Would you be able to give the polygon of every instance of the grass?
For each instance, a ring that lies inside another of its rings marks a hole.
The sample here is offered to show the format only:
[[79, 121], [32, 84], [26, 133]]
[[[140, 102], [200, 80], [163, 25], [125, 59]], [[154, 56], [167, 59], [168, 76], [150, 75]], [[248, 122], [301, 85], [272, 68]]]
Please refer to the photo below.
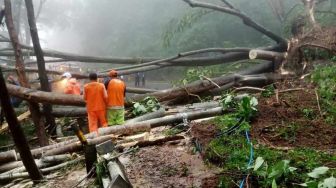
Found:
[[333, 66], [319, 67], [312, 73], [311, 80], [317, 86], [318, 92], [320, 98], [321, 106], [323, 113], [326, 122], [335, 126], [336, 118], [336, 69], [336, 65]]
[[[247, 142], [243, 131], [249, 126], [245, 121], [244, 129], [240, 128], [233, 133], [229, 135], [224, 134], [213, 139], [208, 145], [205, 150], [205, 154], [206, 160], [210, 163], [220, 167], [225, 172], [239, 174], [232, 176], [224, 176], [220, 178], [219, 187], [230, 187], [233, 182], [239, 183], [242, 178], [240, 174], [249, 174], [257, 187], [269, 187], [273, 182], [266, 178], [269, 176], [261, 176], [247, 167], [250, 153], [250, 146]], [[254, 161], [258, 157], [262, 157], [267, 163], [269, 171], [273, 169], [283, 160], [288, 160], [291, 167], [297, 168], [296, 170], [290, 173], [283, 173], [276, 181], [279, 187], [296, 187], [293, 185], [305, 182], [309, 177], [306, 175], [315, 168], [322, 166], [327, 166], [334, 167], [336, 164], [336, 156], [307, 148], [298, 148], [286, 151], [272, 149], [254, 143]], [[216, 125], [218, 132], [222, 132], [237, 124], [238, 118], [238, 113], [233, 113], [214, 118], [210, 123]], [[279, 136], [283, 137], [286, 139], [294, 141], [299, 126], [295, 122], [291, 122], [277, 130], [280, 134]], [[314, 119], [316, 115], [312, 109], [307, 108], [302, 110], [303, 116], [308, 119]], [[328, 175], [336, 174], [336, 169], [332, 167], [329, 173], [328, 171]]]

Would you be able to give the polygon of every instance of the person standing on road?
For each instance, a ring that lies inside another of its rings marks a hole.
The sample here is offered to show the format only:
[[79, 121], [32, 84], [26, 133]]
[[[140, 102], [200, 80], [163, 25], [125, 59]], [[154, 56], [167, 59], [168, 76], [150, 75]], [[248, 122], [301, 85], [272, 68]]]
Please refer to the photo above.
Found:
[[126, 85], [123, 80], [118, 79], [118, 75], [117, 71], [113, 70], [109, 72], [109, 77], [110, 75], [111, 79], [108, 84], [107, 91], [108, 98], [107, 103], [107, 114], [108, 124], [111, 125], [120, 125], [124, 123], [124, 102], [126, 91]]
[[90, 83], [86, 84], [84, 87], [83, 97], [86, 102], [86, 106], [88, 115], [89, 131], [93, 132], [98, 130], [98, 124], [99, 122], [102, 127], [107, 127], [106, 114], [106, 107], [107, 93], [104, 84], [100, 83], [97, 82], [97, 74], [95, 73], [90, 73], [89, 75]]

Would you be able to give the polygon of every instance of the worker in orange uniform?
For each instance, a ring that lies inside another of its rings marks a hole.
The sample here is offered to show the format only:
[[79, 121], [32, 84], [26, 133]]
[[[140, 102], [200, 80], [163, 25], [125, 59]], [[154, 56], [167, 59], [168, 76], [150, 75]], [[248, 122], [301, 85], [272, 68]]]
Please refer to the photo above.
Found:
[[80, 85], [77, 81], [76, 78], [72, 78], [72, 77], [71, 73], [67, 72], [63, 74], [62, 77], [64, 77], [66, 80], [64, 91], [65, 94], [69, 94], [80, 95], [81, 91], [80, 90]]
[[108, 96], [107, 105], [107, 114], [108, 124], [111, 125], [120, 125], [124, 123], [124, 101], [126, 90], [126, 85], [123, 80], [118, 79], [117, 75], [118, 77], [117, 71], [113, 70], [108, 73], [111, 78], [107, 85], [107, 92]]
[[90, 73], [89, 75], [90, 83], [89, 83], [84, 86], [83, 97], [86, 102], [86, 106], [88, 115], [89, 131], [93, 132], [98, 130], [98, 122], [99, 120], [101, 126], [103, 127], [107, 127], [106, 114], [106, 107], [107, 93], [103, 83], [98, 83], [97, 80], [97, 74], [95, 73]]

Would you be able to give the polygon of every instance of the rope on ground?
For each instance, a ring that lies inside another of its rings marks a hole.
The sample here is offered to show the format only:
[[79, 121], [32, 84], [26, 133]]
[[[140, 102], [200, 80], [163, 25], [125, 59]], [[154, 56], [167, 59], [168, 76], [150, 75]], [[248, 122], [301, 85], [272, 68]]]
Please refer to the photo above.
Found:
[[[248, 168], [252, 165], [253, 161], [254, 154], [253, 145], [250, 140], [249, 133], [248, 131], [245, 131], [245, 135], [247, 140], [247, 142], [250, 146], [250, 152], [249, 161], [247, 165], [247, 169]], [[249, 175], [245, 176], [241, 182], [239, 187], [242, 188], [244, 187], [245, 182]]]

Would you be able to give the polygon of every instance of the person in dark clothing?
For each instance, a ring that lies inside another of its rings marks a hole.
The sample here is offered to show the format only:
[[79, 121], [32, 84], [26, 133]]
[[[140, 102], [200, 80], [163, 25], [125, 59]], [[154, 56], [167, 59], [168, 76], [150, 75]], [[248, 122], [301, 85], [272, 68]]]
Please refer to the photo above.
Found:
[[[11, 104], [14, 105], [12, 106], [16, 108], [20, 106], [19, 105], [22, 103], [22, 99], [15, 97], [10, 97], [11, 101]], [[18, 86], [20, 86], [19, 82], [11, 75], [9, 75], [7, 79], [8, 83]]]
[[[14, 108], [15, 108], [19, 107], [22, 102], [22, 99], [15, 97], [10, 97], [11, 103]], [[19, 82], [16, 80], [15, 79], [12, 75], [9, 75], [7, 78], [8, 83], [11, 84], [15, 85], [20, 86]], [[4, 112], [1, 106], [0, 115], [0, 124], [1, 126], [4, 121]]]
[[135, 87], [141, 86], [140, 85], [140, 72], [137, 72], [135, 75]]
[[142, 87], [145, 87], [145, 73], [143, 72], [141, 72], [140, 77], [141, 77]]

